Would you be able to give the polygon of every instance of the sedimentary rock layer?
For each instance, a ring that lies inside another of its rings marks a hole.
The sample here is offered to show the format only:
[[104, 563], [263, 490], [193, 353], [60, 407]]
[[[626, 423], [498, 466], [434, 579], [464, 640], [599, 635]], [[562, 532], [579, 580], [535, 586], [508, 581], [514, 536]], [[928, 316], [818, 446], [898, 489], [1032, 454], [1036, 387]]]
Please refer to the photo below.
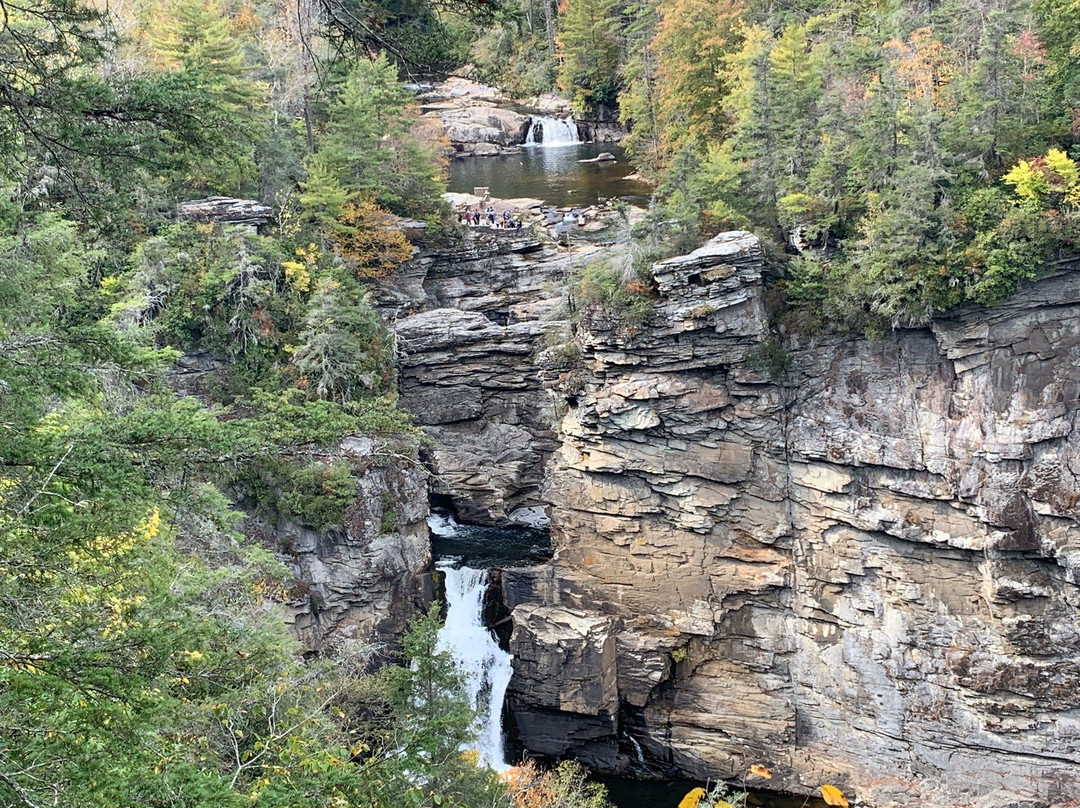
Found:
[[451, 251], [433, 250], [421, 254], [380, 291], [379, 304], [398, 338], [401, 401], [415, 416], [431, 439], [432, 490], [452, 498], [462, 518], [483, 524], [515, 519], [537, 505], [547, 459], [556, 446], [554, 404], [542, 387], [535, 359], [546, 346], [547, 336], [563, 326], [570, 257], [534, 240], [494, 232]]
[[723, 234], [693, 254], [655, 265], [659, 295], [651, 321], [636, 329], [622, 328], [599, 311], [584, 313], [580, 368], [550, 381], [562, 420], [546, 488], [558, 554], [549, 570], [504, 575], [507, 598], [516, 608], [512, 650], [520, 660], [510, 694], [525, 744], [550, 754], [577, 754], [600, 766], [617, 767], [641, 749], [652, 768], [697, 777], [742, 777], [755, 762], [773, 769], [771, 786], [807, 792], [828, 781], [876, 806], [1004, 806], [1024, 798], [1064, 807], [1080, 799], [1080, 477], [1080, 274], [1062, 267], [995, 310], [973, 308], [882, 340], [823, 338], [793, 346], [786, 375], [772, 379], [763, 369], [771, 352], [762, 301], [761, 248], [749, 233]]
[[298, 583], [286, 608], [286, 619], [306, 653], [333, 654], [349, 643], [396, 644], [410, 619], [431, 601], [429, 573], [431, 563], [426, 476], [419, 464], [383, 442], [363, 436], [346, 439], [328, 461], [349, 462], [357, 480], [356, 499], [346, 511], [341, 528], [313, 530], [282, 520], [275, 528], [273, 537]]

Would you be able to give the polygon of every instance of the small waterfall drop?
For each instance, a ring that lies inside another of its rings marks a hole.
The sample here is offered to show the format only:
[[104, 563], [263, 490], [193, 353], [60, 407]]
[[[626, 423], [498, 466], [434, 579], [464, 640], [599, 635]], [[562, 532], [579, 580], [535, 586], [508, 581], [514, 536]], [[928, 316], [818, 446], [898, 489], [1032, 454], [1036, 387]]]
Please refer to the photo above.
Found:
[[526, 146], [543, 147], [547, 148], [573, 145], [581, 143], [580, 137], [577, 125], [570, 116], [563, 119], [552, 117], [534, 117], [524, 144]]
[[[451, 558], [436, 565], [445, 574], [446, 604], [446, 619], [438, 638], [438, 650], [449, 651], [458, 669], [465, 675], [467, 692], [472, 703], [478, 710], [476, 747], [481, 761], [497, 771], [507, 770], [502, 729], [502, 706], [512, 674], [512, 656], [500, 648], [492, 633], [482, 622], [483, 599], [487, 587], [488, 571], [461, 566], [455, 567]], [[452, 535], [460, 529], [451, 517], [433, 515], [428, 519], [432, 532], [438, 535]]]
[[636, 762], [643, 768], [645, 767], [645, 761], [644, 752], [639, 742], [631, 735], [627, 734], [626, 737], [629, 740], [635, 751]]

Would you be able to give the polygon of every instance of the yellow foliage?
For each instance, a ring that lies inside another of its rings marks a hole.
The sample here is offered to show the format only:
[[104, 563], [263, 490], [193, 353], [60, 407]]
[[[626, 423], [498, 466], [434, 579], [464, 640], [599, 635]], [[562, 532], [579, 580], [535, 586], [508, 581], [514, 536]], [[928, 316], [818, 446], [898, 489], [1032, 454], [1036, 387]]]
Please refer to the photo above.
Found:
[[342, 254], [356, 262], [358, 276], [366, 278], [384, 277], [412, 255], [412, 248], [404, 234], [397, 228], [395, 219], [392, 214], [367, 199], [346, 203], [342, 209], [331, 237], [335, 245]]
[[1061, 150], [1050, 148], [1045, 157], [1037, 157], [1030, 160], [1022, 160], [1003, 176], [1003, 181], [1013, 187], [1016, 194], [1023, 202], [1037, 209], [1053, 202], [1052, 194], [1061, 196], [1062, 201], [1067, 205], [1080, 205], [1080, 166]]
[[832, 785], [822, 785], [820, 789], [822, 797], [827, 804], [831, 806], [836, 806], [839, 808], [849, 808], [849, 802], [841, 791], [836, 787]]
[[680, 802], [678, 808], [696, 808], [701, 800], [706, 794], [705, 789], [698, 787], [693, 789], [684, 796]]
[[472, 766], [479, 766], [480, 756], [479, 750], [475, 749], [467, 749], [462, 752], [461, 755], [462, 760]]
[[771, 779], [773, 775], [770, 769], [763, 765], [759, 764], [753, 764], [749, 770], [750, 774], [766, 779]]
[[285, 271], [285, 275], [286, 281], [291, 288], [299, 292], [304, 292], [308, 291], [310, 287], [311, 277], [305, 265], [299, 262], [293, 261], [283, 261], [282, 266]]

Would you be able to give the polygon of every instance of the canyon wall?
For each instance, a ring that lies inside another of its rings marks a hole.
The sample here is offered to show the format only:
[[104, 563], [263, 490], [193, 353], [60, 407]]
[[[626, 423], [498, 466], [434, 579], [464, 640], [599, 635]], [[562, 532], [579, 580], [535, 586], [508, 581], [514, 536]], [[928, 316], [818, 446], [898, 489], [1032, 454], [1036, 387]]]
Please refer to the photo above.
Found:
[[762, 301], [761, 245], [747, 233], [728, 233], [692, 254], [653, 267], [659, 296], [650, 322], [636, 329], [620, 326], [600, 310], [585, 311], [578, 332], [582, 360], [575, 370], [547, 376], [560, 420], [545, 490], [558, 555], [549, 567], [504, 574], [505, 597], [514, 608], [512, 708], [525, 746], [547, 754], [573, 754], [605, 769], [644, 763], [654, 771], [696, 777], [743, 777], [752, 763], [772, 768], [770, 787], [807, 792], [828, 781], [869, 805], [1003, 808], [1024, 799], [1062, 807], [1080, 800], [1080, 438], [1076, 426], [1080, 383], [1080, 274], [1062, 267], [997, 309], [967, 309], [926, 329], [897, 332], [881, 342], [826, 337], [793, 348], [787, 373], [774, 379], [761, 369], [772, 355]]
[[324, 462], [348, 462], [356, 480], [356, 497], [344, 514], [341, 526], [316, 530], [281, 517], [273, 526], [251, 517], [245, 528], [275, 550], [294, 576], [285, 607], [285, 619], [305, 654], [334, 655], [350, 643], [375, 644], [382, 648], [395, 647], [409, 620], [428, 606], [433, 598], [430, 576], [431, 550], [428, 523], [428, 492], [426, 475], [411, 448], [360, 435], [346, 439]]
[[553, 400], [543, 389], [535, 359], [546, 347], [548, 335], [565, 327], [568, 273], [572, 256], [534, 238], [509, 232], [468, 233], [464, 241], [449, 249], [425, 249], [378, 290], [377, 305], [398, 338], [401, 405], [413, 413], [431, 441], [432, 492], [451, 498], [462, 520], [485, 524], [509, 522], [533, 523], [543, 515], [540, 492], [548, 459], [557, 446]]

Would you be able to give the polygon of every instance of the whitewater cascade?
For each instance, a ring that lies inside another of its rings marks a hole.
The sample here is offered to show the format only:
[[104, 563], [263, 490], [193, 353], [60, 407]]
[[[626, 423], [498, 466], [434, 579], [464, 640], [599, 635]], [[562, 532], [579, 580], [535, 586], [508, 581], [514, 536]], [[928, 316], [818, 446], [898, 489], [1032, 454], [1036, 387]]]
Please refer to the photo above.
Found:
[[[500, 648], [491, 631], [482, 624], [482, 607], [488, 579], [487, 570], [453, 566], [454, 560], [445, 560], [436, 565], [445, 574], [446, 604], [446, 620], [438, 636], [437, 650], [449, 652], [458, 668], [465, 676], [468, 695], [478, 713], [476, 746], [482, 761], [498, 772], [509, 768], [505, 759], [502, 728], [502, 710], [505, 694], [512, 675], [512, 656]], [[433, 532], [459, 530], [452, 519], [434, 516], [428, 520]]]
[[552, 147], [567, 146], [581, 143], [577, 125], [570, 116], [564, 119], [549, 117], [534, 117], [525, 141], [524, 146]]

